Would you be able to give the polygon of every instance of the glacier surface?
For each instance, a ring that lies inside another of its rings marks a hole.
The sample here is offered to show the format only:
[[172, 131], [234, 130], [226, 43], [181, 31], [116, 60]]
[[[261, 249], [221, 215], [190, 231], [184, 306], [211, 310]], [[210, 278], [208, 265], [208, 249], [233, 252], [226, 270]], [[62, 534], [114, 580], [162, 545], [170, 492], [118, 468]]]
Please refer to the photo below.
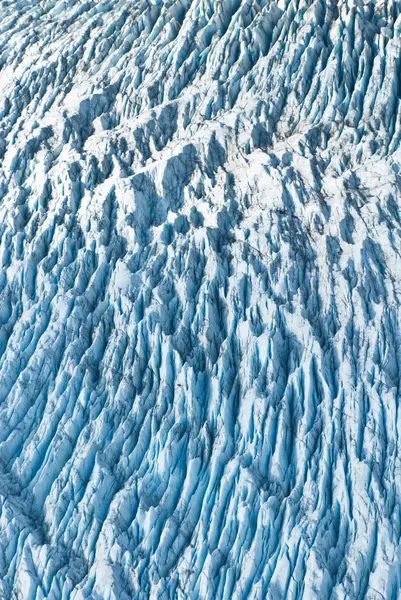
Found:
[[393, 0], [0, 0], [0, 600], [261, 600], [304, 599], [396, 600], [401, 594], [400, 302], [401, 298], [401, 6]]

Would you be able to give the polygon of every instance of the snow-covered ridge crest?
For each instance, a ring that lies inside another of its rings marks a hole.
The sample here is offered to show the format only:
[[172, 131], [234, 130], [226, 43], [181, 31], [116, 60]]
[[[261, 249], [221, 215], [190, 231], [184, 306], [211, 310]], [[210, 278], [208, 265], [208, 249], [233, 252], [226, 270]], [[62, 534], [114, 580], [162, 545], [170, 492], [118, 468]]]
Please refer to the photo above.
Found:
[[399, 446], [400, 316], [400, 3], [391, 1], [157, 1], [13, 1], [0, 1], [0, 600], [244, 599], [397, 598], [400, 592], [400, 450]]

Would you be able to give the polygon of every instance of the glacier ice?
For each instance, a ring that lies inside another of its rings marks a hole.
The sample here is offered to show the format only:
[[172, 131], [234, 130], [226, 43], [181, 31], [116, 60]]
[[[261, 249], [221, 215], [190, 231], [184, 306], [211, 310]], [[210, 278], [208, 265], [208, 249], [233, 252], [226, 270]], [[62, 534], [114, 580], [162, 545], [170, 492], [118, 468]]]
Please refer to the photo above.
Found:
[[0, 600], [168, 600], [395, 599], [401, 595], [400, 363], [401, 235], [401, 4], [395, 0], [0, 0]]

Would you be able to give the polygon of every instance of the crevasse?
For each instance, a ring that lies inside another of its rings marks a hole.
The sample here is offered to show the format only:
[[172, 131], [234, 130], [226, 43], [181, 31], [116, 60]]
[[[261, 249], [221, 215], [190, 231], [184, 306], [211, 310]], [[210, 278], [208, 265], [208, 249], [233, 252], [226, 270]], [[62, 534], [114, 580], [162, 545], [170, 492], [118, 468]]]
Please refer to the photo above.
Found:
[[400, 366], [401, 12], [399, 1], [325, 0], [113, 0], [0, 0], [0, 600], [168, 600], [395, 599], [401, 594]]

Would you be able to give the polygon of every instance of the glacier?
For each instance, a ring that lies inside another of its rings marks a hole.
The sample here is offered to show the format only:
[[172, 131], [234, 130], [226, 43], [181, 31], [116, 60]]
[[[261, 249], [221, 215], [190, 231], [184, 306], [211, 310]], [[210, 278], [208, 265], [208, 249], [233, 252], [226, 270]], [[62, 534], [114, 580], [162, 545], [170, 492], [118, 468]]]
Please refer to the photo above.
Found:
[[260, 600], [305, 599], [395, 600], [401, 597], [400, 365], [401, 361], [401, 3], [393, 0], [0, 0], [0, 600]]

